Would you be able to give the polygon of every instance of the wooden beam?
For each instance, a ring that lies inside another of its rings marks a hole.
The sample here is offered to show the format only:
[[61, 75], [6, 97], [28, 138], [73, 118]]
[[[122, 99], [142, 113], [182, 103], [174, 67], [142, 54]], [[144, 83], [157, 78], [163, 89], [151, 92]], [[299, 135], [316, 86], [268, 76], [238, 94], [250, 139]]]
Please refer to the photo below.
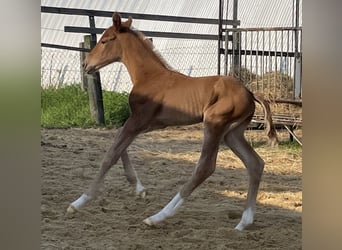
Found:
[[302, 143], [292, 130], [286, 125], [284, 125], [284, 126], [292, 137], [290, 138], [294, 138], [300, 145], [301, 147], [302, 145]]

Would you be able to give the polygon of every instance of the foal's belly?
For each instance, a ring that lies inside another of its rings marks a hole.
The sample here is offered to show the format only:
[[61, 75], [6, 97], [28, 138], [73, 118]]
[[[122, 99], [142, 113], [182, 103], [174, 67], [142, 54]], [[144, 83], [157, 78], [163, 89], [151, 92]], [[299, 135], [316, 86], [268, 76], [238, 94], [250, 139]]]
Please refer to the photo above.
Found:
[[179, 125], [188, 125], [197, 123], [202, 122], [203, 118], [203, 116], [202, 112], [196, 110], [167, 107], [163, 107], [158, 115], [158, 120], [163, 124], [168, 126]]

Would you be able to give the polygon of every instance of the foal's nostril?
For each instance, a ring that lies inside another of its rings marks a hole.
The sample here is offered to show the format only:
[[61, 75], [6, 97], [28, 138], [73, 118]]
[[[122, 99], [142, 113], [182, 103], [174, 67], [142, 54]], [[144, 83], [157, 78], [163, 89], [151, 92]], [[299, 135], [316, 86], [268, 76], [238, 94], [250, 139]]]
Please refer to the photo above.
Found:
[[82, 67], [85, 68], [87, 67], [88, 63], [87, 62], [87, 58], [85, 58], [82, 62]]

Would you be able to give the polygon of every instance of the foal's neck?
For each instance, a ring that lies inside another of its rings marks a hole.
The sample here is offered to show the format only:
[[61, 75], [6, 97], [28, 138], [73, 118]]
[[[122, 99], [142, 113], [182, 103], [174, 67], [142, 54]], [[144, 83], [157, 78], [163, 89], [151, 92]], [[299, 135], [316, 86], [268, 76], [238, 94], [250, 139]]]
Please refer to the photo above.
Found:
[[143, 44], [143, 42], [133, 35], [131, 35], [130, 39], [126, 39], [122, 44], [122, 48], [123, 52], [122, 61], [125, 65], [130, 75], [133, 85], [141, 84], [145, 83], [161, 74], [165, 73], [168, 69], [161, 62], [150, 48]]

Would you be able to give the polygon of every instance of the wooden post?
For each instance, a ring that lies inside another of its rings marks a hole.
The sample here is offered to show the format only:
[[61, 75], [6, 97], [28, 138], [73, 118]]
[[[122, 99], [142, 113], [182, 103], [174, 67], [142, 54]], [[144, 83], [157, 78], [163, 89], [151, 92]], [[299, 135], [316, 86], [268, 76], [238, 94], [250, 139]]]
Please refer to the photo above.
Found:
[[[86, 57], [87, 53], [82, 51], [81, 53], [80, 51], [80, 64], [81, 80], [81, 86], [82, 90], [87, 91], [88, 87], [87, 78], [86, 74], [84, 70], [83, 63]], [[80, 44], [79, 42], [79, 47], [81, 48], [85, 48], [84, 43], [85, 42], [81, 42]]]
[[[89, 97], [89, 103], [90, 107], [91, 119], [96, 122], [97, 125], [105, 125], [104, 118], [104, 114], [103, 101], [101, 84], [99, 71], [92, 74], [87, 74], [84, 76], [86, 80], [87, 84], [87, 90]], [[93, 40], [91, 35], [88, 35], [84, 36], [84, 47], [87, 48], [93, 48], [96, 44], [96, 39], [95, 41]]]

